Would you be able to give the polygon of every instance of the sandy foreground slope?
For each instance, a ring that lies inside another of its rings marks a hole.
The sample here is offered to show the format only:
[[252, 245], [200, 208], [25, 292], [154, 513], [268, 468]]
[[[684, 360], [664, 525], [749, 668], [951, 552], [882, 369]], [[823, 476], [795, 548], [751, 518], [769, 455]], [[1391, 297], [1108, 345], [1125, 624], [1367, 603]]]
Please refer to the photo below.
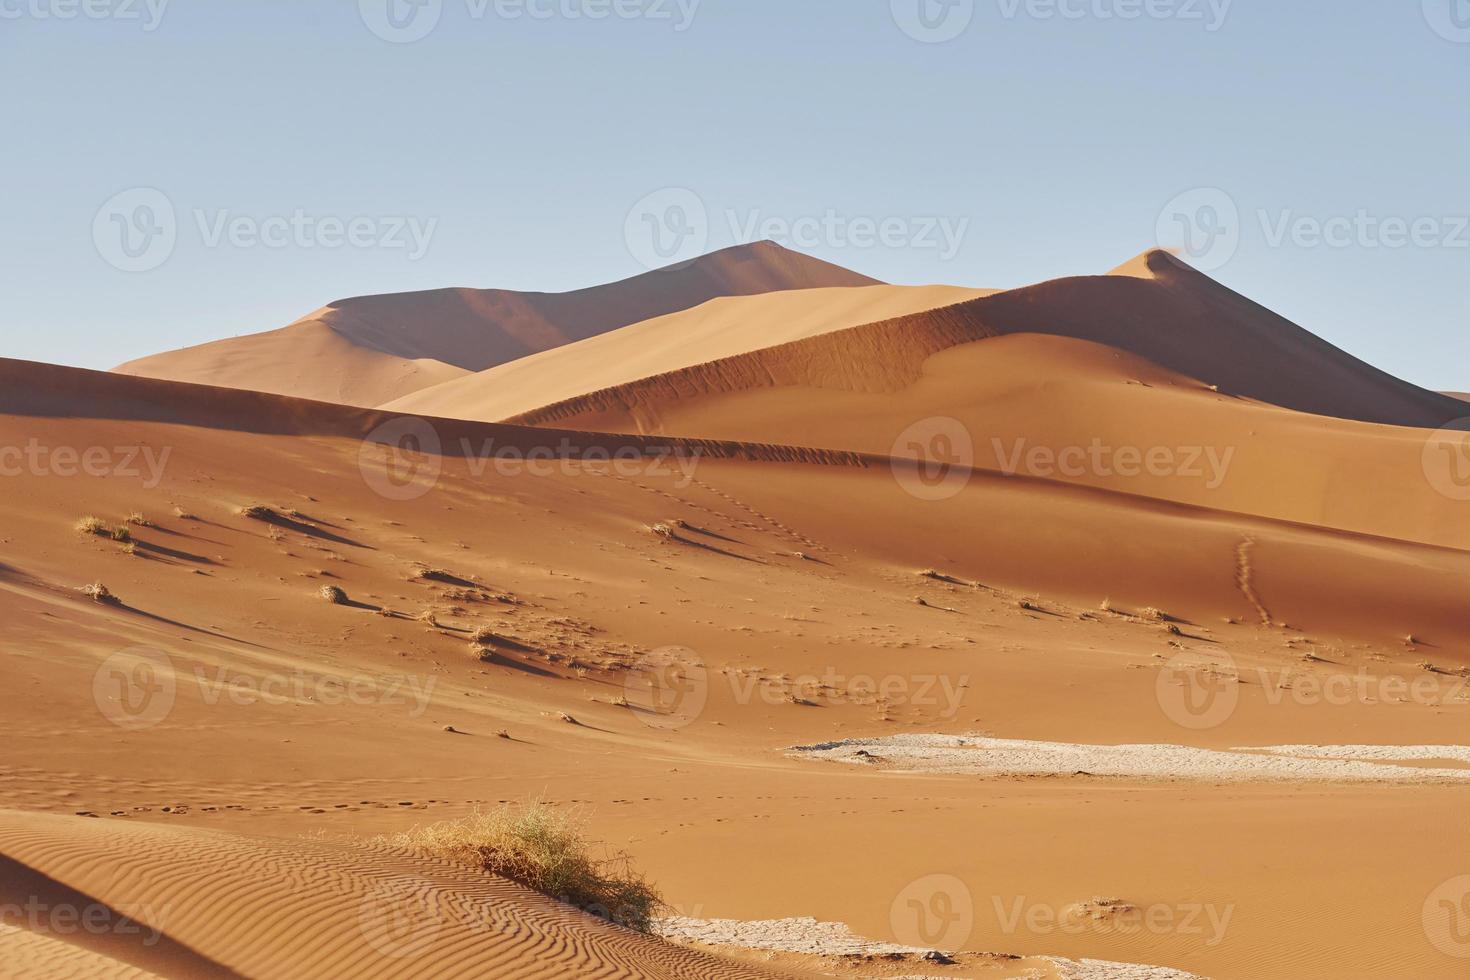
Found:
[[[945, 950], [957, 964], [762, 951], [669, 949], [457, 871], [443, 871], [459, 920], [404, 975], [455, 975], [498, 962], [537, 976], [556, 955], [625, 965], [626, 975], [1067, 976], [1060, 958], [1146, 964], [1214, 977], [1462, 977], [1467, 949], [1453, 915], [1470, 890], [1461, 838], [1470, 787], [1431, 778], [1324, 781], [921, 772], [793, 757], [792, 747], [845, 739], [935, 733], [1077, 745], [1276, 746], [1461, 746], [1468, 721], [1464, 550], [1056, 481], [967, 470], [952, 494], [933, 499], [916, 463], [871, 454], [423, 420], [262, 395], [0, 361], [0, 444], [30, 451], [0, 497], [0, 614], [6, 624], [0, 851], [23, 897], [77, 893], [124, 912], [172, 905], [159, 958], [92, 943], [93, 935], [28, 927], [0, 938], [57, 965], [99, 955], [152, 973], [186, 975], [202, 960], [254, 975], [352, 975], [374, 962], [357, 924], [364, 886], [431, 874], [352, 840], [527, 798], [583, 809], [606, 842], [629, 850], [684, 920], [821, 920], [877, 941]], [[114, 524], [139, 511], [132, 548], [73, 528], [87, 514]], [[510, 917], [511, 942], [464, 938], [461, 918]], [[496, 657], [482, 663], [467, 642], [479, 626], [499, 633]], [[119, 602], [92, 603], [77, 589], [100, 580]], [[441, 453], [395, 452], [381, 442], [438, 447]], [[321, 586], [342, 587], [347, 604], [324, 602]]]
[[381, 405], [388, 410], [432, 416], [497, 421], [557, 402], [716, 360], [884, 319], [947, 306], [992, 292], [951, 286], [878, 286], [793, 290], [712, 300], [695, 308], [652, 319], [464, 377], [455, 378]]
[[130, 361], [115, 370], [125, 374], [270, 392], [370, 407], [489, 367], [635, 323], [693, 307], [719, 297], [752, 295], [791, 289], [874, 285], [877, 281], [765, 241], [722, 250], [682, 265], [617, 282], [564, 293], [537, 293], [495, 289], [449, 289], [359, 297], [335, 302], [279, 330], [222, 340]]

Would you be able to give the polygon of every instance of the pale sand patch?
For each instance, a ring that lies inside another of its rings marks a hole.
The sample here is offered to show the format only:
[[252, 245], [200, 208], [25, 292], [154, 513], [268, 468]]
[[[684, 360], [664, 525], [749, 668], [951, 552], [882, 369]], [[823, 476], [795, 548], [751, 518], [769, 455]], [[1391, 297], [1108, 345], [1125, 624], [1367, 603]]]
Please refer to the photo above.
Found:
[[[934, 950], [868, 940], [855, 934], [845, 923], [819, 921], [811, 917], [748, 921], [728, 919], [700, 919], [685, 917], [670, 917], [654, 923], [655, 932], [667, 939], [772, 952], [825, 956], [889, 957], [894, 956], [929, 957], [935, 954]], [[1025, 957], [1026, 963], [1049, 969], [1055, 980], [1205, 980], [1199, 976], [1174, 969], [1090, 959], [1075, 960], [1059, 957]], [[925, 975], [909, 975], [895, 980], [929, 980]], [[1031, 974], [1040, 980], [1047, 974], [1038, 971]]]
[[1179, 779], [1249, 781], [1437, 782], [1470, 781], [1470, 769], [1393, 765], [1395, 761], [1440, 760], [1470, 764], [1470, 746], [1268, 746], [1213, 750], [1177, 745], [1090, 745], [968, 736], [905, 734], [878, 738], [852, 739], [791, 748], [792, 756], [873, 766], [902, 771], [961, 773], [993, 775], [1086, 775], [1146, 779]]

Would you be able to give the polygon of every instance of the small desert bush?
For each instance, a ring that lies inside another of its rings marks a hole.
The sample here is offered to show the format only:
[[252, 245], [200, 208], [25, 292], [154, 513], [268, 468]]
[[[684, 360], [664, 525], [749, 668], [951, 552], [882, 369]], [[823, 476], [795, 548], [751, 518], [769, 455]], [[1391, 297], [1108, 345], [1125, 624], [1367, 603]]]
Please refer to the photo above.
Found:
[[110, 534], [113, 540], [118, 542], [127, 543], [132, 542], [132, 536], [131, 532], [127, 526], [123, 525], [111, 530]]
[[482, 626], [476, 629], [471, 636], [471, 643], [476, 646], [491, 646], [500, 640], [498, 634], [490, 628]]
[[139, 512], [133, 512], [126, 517], [125, 523], [131, 525], [146, 528], [152, 527], [152, 524], [146, 516]]
[[76, 531], [83, 534], [106, 536], [111, 534], [111, 530], [107, 524], [99, 518], [90, 515], [80, 519], [74, 526]]
[[261, 520], [270, 520], [277, 517], [276, 512], [270, 507], [263, 505], [255, 504], [253, 505], [248, 505], [237, 508], [237, 514], [248, 519]]
[[320, 596], [325, 600], [333, 604], [339, 605], [344, 604], [348, 601], [347, 595], [343, 589], [334, 585], [324, 585], [319, 591]]
[[120, 604], [120, 600], [101, 582], [95, 582], [81, 588], [81, 593], [96, 602], [103, 604], [115, 605]]
[[585, 821], [577, 811], [564, 812], [538, 802], [524, 806], [478, 811], [462, 819], [414, 829], [373, 842], [471, 867], [514, 881], [604, 919], [643, 932], [648, 932], [656, 915], [666, 906], [650, 882], [633, 870], [626, 854], [612, 853], [600, 858], [585, 836]]

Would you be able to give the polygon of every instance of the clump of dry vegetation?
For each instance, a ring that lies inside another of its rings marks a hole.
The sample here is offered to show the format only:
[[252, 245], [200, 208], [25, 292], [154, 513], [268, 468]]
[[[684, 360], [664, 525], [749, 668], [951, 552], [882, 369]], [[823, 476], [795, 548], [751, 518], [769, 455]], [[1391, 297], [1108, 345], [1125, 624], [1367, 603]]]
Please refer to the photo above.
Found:
[[80, 519], [74, 526], [76, 531], [83, 534], [103, 536], [108, 536], [112, 533], [107, 523], [96, 517], [90, 515]]
[[348, 600], [346, 592], [341, 588], [335, 585], [323, 585], [319, 591], [319, 594], [322, 598], [330, 603], [338, 605], [346, 604]]
[[79, 589], [83, 594], [99, 604], [118, 605], [122, 602], [101, 582], [95, 582]]
[[144, 528], [149, 528], [153, 526], [150, 520], [143, 514], [139, 512], [133, 512], [127, 516], [124, 523]]
[[198, 520], [197, 516], [180, 506], [175, 505], [173, 509], [174, 517], [185, 520]]
[[471, 867], [518, 882], [555, 899], [612, 922], [643, 932], [649, 932], [656, 915], [666, 907], [657, 890], [632, 868], [628, 855], [618, 852], [599, 858], [585, 834], [585, 821], [578, 811], [561, 811], [539, 802], [528, 805], [476, 812], [462, 819], [436, 824], [377, 839], [373, 843]]
[[236, 513], [240, 516], [249, 519], [267, 521], [279, 517], [274, 509], [265, 505], [254, 504], [238, 507]]

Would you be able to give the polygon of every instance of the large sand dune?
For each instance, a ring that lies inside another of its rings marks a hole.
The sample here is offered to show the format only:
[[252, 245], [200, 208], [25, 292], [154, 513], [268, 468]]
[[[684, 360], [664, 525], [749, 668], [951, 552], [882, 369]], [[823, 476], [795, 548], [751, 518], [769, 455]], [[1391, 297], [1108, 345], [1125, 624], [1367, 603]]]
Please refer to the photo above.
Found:
[[536, 293], [494, 289], [449, 289], [361, 297], [337, 301], [280, 330], [219, 341], [131, 361], [116, 368], [120, 373], [272, 392], [365, 406], [381, 404], [420, 389], [637, 322], [693, 307], [718, 297], [749, 295], [791, 289], [874, 285], [875, 280], [767, 242], [726, 249], [677, 267], [648, 273], [620, 282], [564, 293]]
[[[1382, 375], [1158, 254], [1109, 276], [1054, 282], [844, 329], [884, 303], [928, 305], [938, 294], [794, 282], [790, 295], [715, 302], [450, 384], [490, 414], [537, 391], [581, 394], [510, 421], [447, 417], [0, 359], [0, 690], [2, 907], [100, 908], [156, 928], [148, 946], [133, 933], [0, 921], [0, 962], [25, 975], [844, 977], [1046, 978], [1464, 976], [1446, 908], [1455, 908], [1470, 703], [1470, 544], [1454, 502], [1428, 484], [1420, 451], [1454, 403]], [[363, 839], [532, 798], [589, 816], [596, 838], [630, 854], [668, 898], [672, 943], [622, 930], [482, 873], [388, 851]], [[1004, 471], [1015, 440], [1051, 448], [1095, 440], [1112, 446], [1232, 449], [1220, 481], [1179, 473]], [[834, 746], [844, 766], [790, 758], [790, 746]], [[894, 747], [971, 752], [912, 765]], [[1164, 916], [1170, 927], [1118, 929], [1130, 913]], [[675, 704], [657, 698], [669, 663], [679, 666]], [[954, 458], [951, 423], [969, 434], [974, 459]], [[404, 359], [390, 332], [362, 347]], [[1248, 763], [1270, 780], [1233, 778]], [[1008, 755], [974, 766], [974, 749]]]
[[455, 378], [386, 403], [385, 408], [418, 414], [497, 421], [556, 402], [729, 357], [883, 319], [955, 304], [990, 291], [948, 286], [872, 286], [778, 291], [759, 295], [717, 299], [697, 307], [653, 319], [512, 362], [470, 376]]

